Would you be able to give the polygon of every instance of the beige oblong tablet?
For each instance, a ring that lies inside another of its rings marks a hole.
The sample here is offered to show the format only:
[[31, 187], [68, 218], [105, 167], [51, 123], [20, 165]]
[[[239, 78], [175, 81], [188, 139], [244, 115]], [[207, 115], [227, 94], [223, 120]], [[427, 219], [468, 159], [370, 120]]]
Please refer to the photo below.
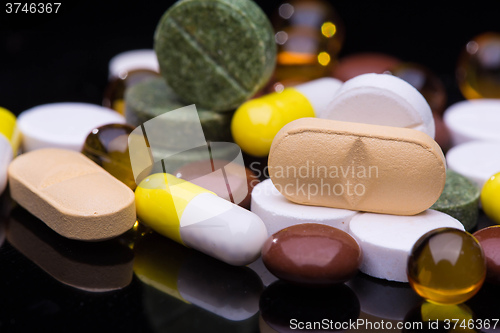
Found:
[[40, 219], [52, 229], [61, 235], [68, 238], [89, 241], [103, 240], [115, 237], [130, 229], [136, 221], [135, 200], [134, 192], [124, 184], [116, 179], [95, 163], [80, 153], [67, 150], [50, 148], [37, 150], [20, 155], [10, 165], [8, 171], [10, 185], [11, 197], [27, 210]]
[[283, 127], [273, 140], [269, 158], [269, 174], [275, 186], [287, 199], [300, 204], [400, 215], [414, 215], [428, 209], [439, 197], [444, 187], [446, 176], [445, 158], [440, 148], [431, 137], [419, 131], [411, 129], [346, 122], [314, 118], [303, 118], [294, 121]]

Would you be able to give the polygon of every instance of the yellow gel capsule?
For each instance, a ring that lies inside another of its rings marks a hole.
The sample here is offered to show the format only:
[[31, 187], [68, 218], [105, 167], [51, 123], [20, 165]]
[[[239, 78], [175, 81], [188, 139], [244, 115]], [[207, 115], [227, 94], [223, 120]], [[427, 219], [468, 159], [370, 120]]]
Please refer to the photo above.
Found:
[[140, 221], [157, 232], [185, 246], [193, 248], [227, 263], [234, 265], [245, 265], [251, 263], [259, 257], [262, 246], [267, 237], [267, 231], [265, 225], [257, 215], [216, 195], [212, 192], [198, 186], [165, 173], [158, 173], [149, 176], [142, 181], [135, 190], [137, 215]]
[[251, 155], [256, 156], [263, 157], [268, 155], [274, 137], [283, 126], [296, 119], [307, 117], [314, 117], [319, 116], [326, 106], [331, 100], [334, 94], [341, 85], [339, 80], [332, 78], [322, 78], [293, 87], [286, 88], [281, 92], [277, 92], [254, 99], [248, 101], [242, 104], [236, 111], [233, 117], [231, 125], [231, 131], [235, 141], [243, 151]]
[[481, 193], [481, 202], [483, 210], [487, 216], [498, 224], [500, 224], [500, 172], [492, 176], [487, 180], [483, 186]]

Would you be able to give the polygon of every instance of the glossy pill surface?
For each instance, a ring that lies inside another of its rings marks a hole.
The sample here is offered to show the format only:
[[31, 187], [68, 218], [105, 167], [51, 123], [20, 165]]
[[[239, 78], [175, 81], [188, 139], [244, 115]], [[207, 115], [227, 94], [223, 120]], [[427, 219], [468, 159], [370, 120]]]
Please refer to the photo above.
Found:
[[276, 8], [272, 22], [276, 33], [275, 38], [278, 47], [277, 64], [274, 76], [275, 81], [274, 86], [288, 86], [308, 81], [322, 77], [328, 76], [343, 43], [345, 32], [343, 23], [332, 4], [325, 0], [293, 0], [291, 1], [282, 1], [278, 8]]
[[128, 137], [134, 128], [125, 124], [109, 124], [93, 129], [86, 139], [82, 149], [82, 153], [102, 167], [112, 175], [124, 183], [133, 190], [137, 187], [132, 170], [129, 153], [128, 144]]
[[428, 209], [439, 197], [444, 187], [446, 177], [444, 156], [438, 144], [429, 136], [413, 129], [345, 122], [314, 118], [302, 118], [288, 124], [278, 133], [273, 141], [269, 157], [269, 174], [275, 186], [288, 200], [301, 204], [400, 215], [414, 215]]
[[473, 235], [479, 242], [484, 252], [486, 259], [487, 271], [486, 280], [491, 283], [500, 284], [500, 226], [492, 226], [476, 231]]
[[429, 301], [444, 304], [456, 304], [464, 302], [477, 293], [483, 284], [486, 273], [486, 261], [479, 242], [469, 233], [454, 229], [446, 228], [441, 228], [429, 232], [421, 237], [415, 244], [408, 259], [407, 273], [411, 287], [421, 296]]
[[457, 82], [462, 93], [466, 99], [490, 98], [500, 98], [499, 90], [500, 86], [499, 79], [500, 75], [498, 69], [500, 65], [500, 34], [495, 32], [486, 32], [477, 36], [467, 43], [464, 48], [460, 57], [457, 67]]
[[125, 112], [125, 107], [124, 94], [127, 89], [138, 83], [153, 77], [159, 76], [159, 66], [156, 54], [153, 49], [143, 49], [141, 50], [132, 50], [120, 53], [116, 55], [109, 61], [108, 70], [108, 82], [103, 99], [103, 106], [113, 109], [123, 115]]
[[484, 184], [481, 191], [481, 200], [482, 208], [486, 215], [498, 224], [500, 224], [500, 207], [499, 203], [500, 199], [500, 171], [491, 176]]
[[291, 226], [276, 233], [267, 239], [262, 250], [262, 259], [269, 271], [281, 279], [295, 284], [325, 286], [347, 281], [356, 274], [361, 263], [362, 256], [360, 248], [355, 240], [345, 232], [329, 226], [318, 224], [309, 223]]
[[260, 218], [251, 212], [216, 195], [212, 192], [186, 181], [165, 173], [158, 173], [149, 176], [140, 182], [135, 191], [138, 219], [157, 232], [183, 245], [193, 248], [227, 263], [237, 266], [249, 264], [258, 258], [263, 244], [267, 237], [266, 227]]

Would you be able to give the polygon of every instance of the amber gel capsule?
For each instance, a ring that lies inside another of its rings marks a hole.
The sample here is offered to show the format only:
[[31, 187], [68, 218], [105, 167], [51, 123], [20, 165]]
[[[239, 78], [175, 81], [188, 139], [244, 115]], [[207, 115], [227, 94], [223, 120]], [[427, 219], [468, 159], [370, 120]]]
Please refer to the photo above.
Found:
[[470, 233], [450, 228], [440, 228], [429, 232], [421, 237], [415, 244], [408, 259], [407, 268], [408, 279], [412, 288], [421, 296], [432, 302], [444, 304], [458, 304], [466, 301], [478, 292], [484, 282], [486, 274], [486, 263], [482, 248], [477, 240]]

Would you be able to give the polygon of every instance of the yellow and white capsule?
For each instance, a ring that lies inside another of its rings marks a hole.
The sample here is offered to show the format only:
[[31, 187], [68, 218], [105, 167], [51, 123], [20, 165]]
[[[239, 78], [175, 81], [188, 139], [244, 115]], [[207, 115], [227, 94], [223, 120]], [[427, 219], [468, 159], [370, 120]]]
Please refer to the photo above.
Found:
[[17, 152], [19, 141], [19, 137], [18, 132], [16, 126], [16, 116], [6, 109], [0, 107], [0, 194], [4, 191], [7, 184], [7, 172], [8, 166]]
[[139, 220], [157, 232], [179, 243], [197, 250], [232, 265], [246, 265], [256, 260], [260, 255], [261, 248], [267, 237], [267, 230], [262, 220], [255, 214], [216, 195], [212, 192], [198, 186], [165, 173], [157, 173], [147, 177], [140, 183], [135, 191], [137, 213]]
[[239, 145], [242, 150], [251, 155], [264, 157], [269, 154], [270, 147], [274, 137], [283, 126], [296, 119], [307, 117], [321, 117], [322, 112], [333, 98], [334, 94], [342, 86], [342, 81], [332, 78], [321, 78], [293, 87], [289, 87], [280, 92], [272, 93], [243, 103], [236, 111], [233, 117], [231, 125], [231, 129], [234, 140]]

